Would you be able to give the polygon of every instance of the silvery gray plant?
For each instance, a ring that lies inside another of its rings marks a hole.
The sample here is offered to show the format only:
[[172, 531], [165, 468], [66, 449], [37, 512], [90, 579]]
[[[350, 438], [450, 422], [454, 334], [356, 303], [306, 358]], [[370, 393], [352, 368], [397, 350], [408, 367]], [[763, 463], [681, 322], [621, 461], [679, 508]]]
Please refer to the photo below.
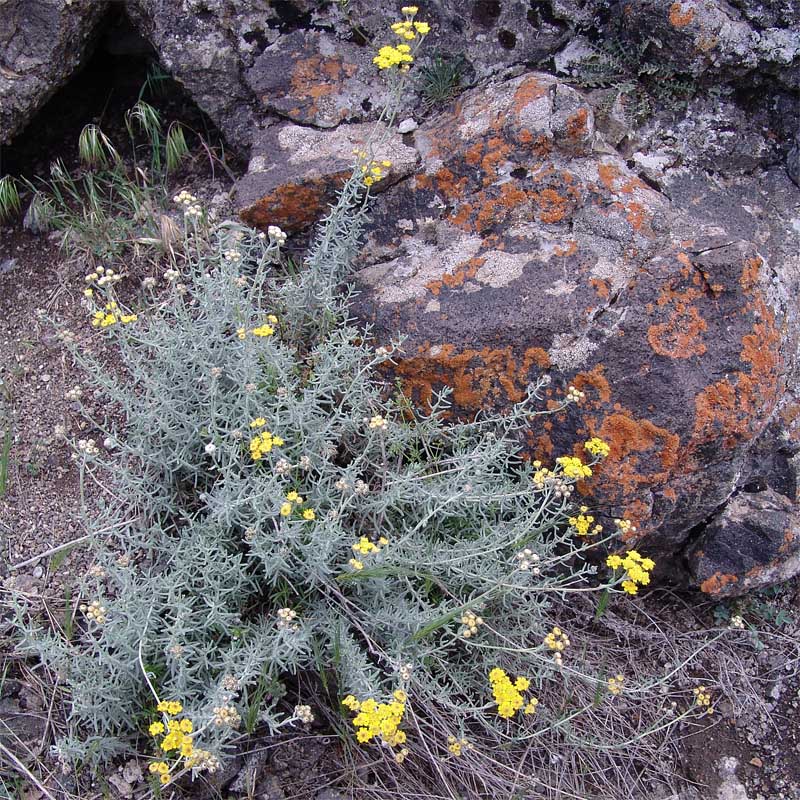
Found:
[[[279, 232], [268, 237], [229, 221], [214, 227], [188, 215], [179, 282], [139, 311], [136, 321], [97, 329], [117, 352], [119, 368], [109, 369], [76, 350], [74, 356], [114, 413], [105, 420], [85, 414], [111, 448], [78, 449], [84, 479], [101, 478], [119, 500], [90, 510], [96, 565], [82, 581], [81, 600], [102, 604], [103, 621], [85, 615], [71, 640], [37, 628], [21, 609], [26, 645], [55, 670], [70, 691], [74, 755], [101, 758], [133, 746], [157, 699], [178, 698], [198, 730], [228, 701], [247, 706], [258, 681], [274, 687], [302, 672], [325, 672], [339, 696], [385, 697], [401, 686], [413, 702], [438, 704], [463, 726], [477, 712], [493, 724], [486, 702], [486, 675], [501, 662], [520, 674], [531, 671], [531, 657], [514, 655], [510, 640], [541, 651], [535, 667], [541, 681], [555, 669], [541, 645], [552, 591], [577, 585], [592, 570], [576, 554], [565, 528], [568, 500], [550, 484], [538, 490], [531, 483], [532, 467], [521, 458], [517, 433], [537, 410], [539, 385], [508, 413], [464, 423], [448, 420], [446, 390], [425, 410], [414, 409], [384, 376], [402, 342], [376, 343], [348, 317], [347, 275], [366, 211], [363, 187], [356, 170], [314, 241], [302, 270], [292, 276], [285, 268]], [[272, 690], [257, 715], [273, 732], [292, 717], [291, 706]], [[465, 638], [461, 617], [470, 610], [503, 630]], [[249, 442], [266, 431], [283, 441], [255, 460]], [[205, 744], [222, 753], [231, 728], [208, 726]], [[526, 550], [537, 559], [536, 575], [519, 568], [518, 552]], [[293, 611], [291, 624], [282, 624], [279, 609]], [[296, 698], [315, 707], [315, 697]]]

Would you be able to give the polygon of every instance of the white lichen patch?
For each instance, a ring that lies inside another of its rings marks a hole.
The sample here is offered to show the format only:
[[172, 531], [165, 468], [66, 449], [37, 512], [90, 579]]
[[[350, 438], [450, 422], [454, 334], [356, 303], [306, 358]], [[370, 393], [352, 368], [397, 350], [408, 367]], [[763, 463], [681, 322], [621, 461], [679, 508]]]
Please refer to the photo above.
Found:
[[[373, 124], [347, 124], [338, 126], [335, 130], [321, 130], [289, 124], [282, 127], [277, 134], [278, 143], [281, 150], [288, 154], [288, 162], [294, 166], [322, 160], [327, 161], [339, 161], [349, 165], [354, 159], [353, 150], [364, 147], [373, 129]], [[402, 137], [383, 126], [383, 129], [376, 138], [377, 142], [371, 155], [374, 160], [391, 160], [393, 172], [407, 174], [416, 166], [417, 154], [415, 149], [407, 146], [402, 141]]]
[[442, 230], [437, 244], [431, 244], [412, 238], [407, 244], [407, 254], [380, 265], [363, 269], [358, 274], [359, 280], [375, 289], [377, 300], [381, 303], [401, 303], [425, 296], [429, 283], [442, 280], [446, 275], [451, 275], [477, 254], [482, 244], [482, 237], [475, 235], [458, 235], [445, 242], [451, 230]]
[[481, 255], [485, 260], [483, 265], [478, 270], [475, 277], [480, 282], [493, 288], [508, 286], [511, 282], [521, 277], [525, 266], [533, 260], [529, 253], [523, 253], [515, 254], [502, 251], [492, 250]]
[[613, 261], [599, 257], [597, 261], [590, 271], [590, 277], [597, 279], [607, 281], [610, 285], [610, 291], [617, 292], [625, 288], [628, 284], [637, 274], [637, 265], [633, 262], [622, 258]]
[[586, 362], [593, 351], [597, 349], [597, 345], [591, 342], [586, 337], [579, 337], [569, 334], [557, 334], [551, 347], [548, 351], [548, 355], [552, 364], [562, 371], [571, 371], [582, 367]]
[[573, 281], [567, 281], [559, 278], [550, 288], [546, 289], [544, 293], [551, 296], [561, 296], [573, 293], [578, 288], [578, 284]]

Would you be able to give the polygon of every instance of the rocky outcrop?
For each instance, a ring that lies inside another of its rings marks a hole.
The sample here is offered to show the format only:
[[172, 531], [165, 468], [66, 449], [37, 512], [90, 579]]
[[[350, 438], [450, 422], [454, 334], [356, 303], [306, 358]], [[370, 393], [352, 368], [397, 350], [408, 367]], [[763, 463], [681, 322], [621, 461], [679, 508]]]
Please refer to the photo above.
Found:
[[412, 172], [418, 161], [417, 150], [404, 144], [400, 135], [383, 126], [369, 124], [341, 125], [329, 133], [284, 122], [261, 134], [254, 145], [247, 174], [237, 183], [236, 195], [241, 217], [250, 225], [266, 229], [270, 225], [278, 225], [289, 233], [307, 229], [317, 222], [334, 199], [335, 192], [352, 172], [355, 151], [369, 152], [369, 158], [377, 163], [390, 162], [390, 166], [380, 167], [384, 178], [375, 184], [375, 191], [381, 191]]
[[7, 0], [0, 4], [0, 144], [5, 143], [23, 128], [44, 104], [74, 73], [91, 48], [97, 24], [104, 10], [103, 5], [89, 0], [49, 0], [45, 2], [33, 2], [29, 0]]
[[[393, 162], [379, 190], [359, 267], [360, 315], [386, 341], [399, 332], [407, 337], [397, 372], [409, 393], [423, 405], [443, 384], [452, 387], [453, 414], [471, 415], [488, 406], [502, 408], [522, 397], [529, 382], [544, 372], [552, 378], [546, 402], [554, 406], [570, 384], [585, 392], [584, 406], [533, 420], [525, 447], [548, 462], [596, 434], [610, 443], [612, 453], [581, 490], [606, 517], [628, 515], [637, 523], [636, 541], [657, 557], [684, 555], [699, 586], [717, 595], [737, 591], [793, 571], [800, 544], [785, 535], [796, 514], [795, 456], [800, 448], [800, 404], [795, 400], [800, 282], [800, 139], [800, 9], [778, 0], [623, 0], [558, 0], [520, 5], [483, 0], [432, 0], [421, 12], [433, 29], [415, 67], [458, 60], [474, 86], [445, 107], [425, 102], [425, 81], [412, 81], [400, 119], [412, 114], [422, 125], [386, 133], [370, 157]], [[242, 217], [252, 225], [304, 231], [322, 214], [386, 97], [371, 58], [398, 12], [394, 5], [357, 0], [325, 4], [302, 0], [129, 0], [127, 12], [163, 62], [251, 166], [235, 192]], [[63, 19], [47, 47], [88, 32], [101, 4], [51, 0]], [[14, 131], [44, 93], [29, 102], [11, 103]], [[584, 90], [546, 73], [529, 71], [532, 64], [550, 65]], [[65, 58], [54, 80], [62, 81], [76, 61]], [[587, 78], [586, 63], [609, 60]]]
[[784, 581], [800, 572], [800, 551], [797, 541], [800, 536], [800, 516], [794, 503], [788, 498], [769, 489], [756, 493], [741, 493], [731, 500], [724, 509], [704, 530], [700, 539], [689, 555], [694, 579], [703, 591], [720, 597], [735, 596]]
[[[792, 412], [786, 384], [794, 373], [798, 319], [791, 299], [798, 287], [797, 234], [765, 203], [795, 189], [782, 172], [772, 176], [772, 186], [715, 187], [674, 170], [666, 194], [652, 189], [595, 138], [591, 110], [578, 93], [544, 74], [522, 76], [485, 92], [468, 92], [454, 111], [423, 126], [414, 136], [423, 168], [378, 200], [359, 278], [365, 293], [359, 311], [386, 340], [399, 332], [407, 336], [398, 373], [413, 398], [423, 403], [442, 385], [452, 386], [453, 412], [469, 416], [490, 404], [499, 408], [522, 397], [527, 383], [545, 371], [552, 377], [549, 400], [556, 401], [571, 383], [586, 392], [585, 406], [533, 424], [528, 437], [528, 450], [545, 460], [580, 449], [583, 439], [597, 434], [611, 444], [611, 456], [581, 490], [611, 516], [626, 515], [637, 521], [639, 543], [660, 557], [678, 552], [696, 527], [713, 516], [755, 467], [750, 456], [772, 421]], [[740, 192], [754, 201], [743, 208]]]

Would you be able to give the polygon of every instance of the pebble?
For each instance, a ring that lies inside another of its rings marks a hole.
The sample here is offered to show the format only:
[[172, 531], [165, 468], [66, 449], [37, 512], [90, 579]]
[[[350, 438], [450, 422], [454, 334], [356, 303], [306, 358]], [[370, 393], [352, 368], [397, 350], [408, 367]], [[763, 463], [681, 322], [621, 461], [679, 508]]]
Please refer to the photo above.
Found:
[[412, 118], [406, 118], [399, 123], [398, 128], [398, 132], [402, 134], [410, 133], [414, 131], [419, 127], [417, 122]]

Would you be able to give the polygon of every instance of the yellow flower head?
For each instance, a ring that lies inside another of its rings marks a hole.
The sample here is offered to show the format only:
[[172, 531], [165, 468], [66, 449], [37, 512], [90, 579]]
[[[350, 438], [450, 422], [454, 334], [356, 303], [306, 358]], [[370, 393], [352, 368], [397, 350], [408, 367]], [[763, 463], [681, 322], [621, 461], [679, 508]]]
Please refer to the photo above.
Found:
[[649, 558], [643, 558], [639, 552], [635, 550], [627, 551], [626, 556], [612, 555], [607, 557], [606, 564], [613, 569], [625, 569], [625, 578], [621, 585], [624, 592], [631, 595], [637, 594], [639, 586], [648, 586], [651, 580], [650, 573], [655, 566], [655, 562]]
[[513, 682], [504, 670], [495, 667], [489, 674], [489, 681], [497, 708], [498, 715], [504, 718], [512, 718], [526, 704], [521, 693], [529, 689], [530, 681], [524, 677], [519, 677]]
[[591, 455], [596, 456], [600, 458], [604, 458], [608, 456], [610, 452], [610, 448], [608, 444], [601, 439], [593, 436], [591, 439], [585, 442], [584, 447]]
[[149, 733], [154, 736], [158, 735], [164, 732], [165, 728], [162, 722], [153, 722], [148, 729]]
[[292, 504], [288, 502], [284, 502], [280, 508], [280, 516], [288, 517], [291, 513], [293, 508]]
[[579, 480], [585, 477], [591, 477], [592, 471], [590, 467], [582, 463], [579, 458], [570, 456], [563, 456], [556, 459], [557, 464], [561, 466], [564, 475], [575, 480]]

